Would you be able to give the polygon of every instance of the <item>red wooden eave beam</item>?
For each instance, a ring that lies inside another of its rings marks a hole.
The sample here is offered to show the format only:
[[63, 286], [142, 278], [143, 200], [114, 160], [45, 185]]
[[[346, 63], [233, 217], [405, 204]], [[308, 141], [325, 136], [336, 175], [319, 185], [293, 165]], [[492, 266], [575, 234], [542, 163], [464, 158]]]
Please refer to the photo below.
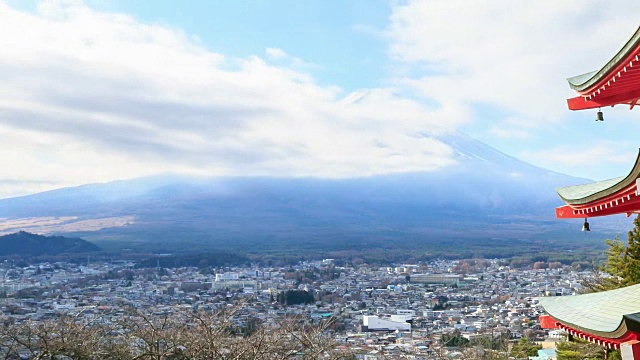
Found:
[[588, 100], [581, 96], [576, 97], [567, 99], [568, 106], [570, 110], [580, 110], [591, 109], [609, 106], [613, 106], [619, 104], [628, 104], [634, 100], [640, 98], [640, 90], [634, 90], [636, 91], [622, 93], [612, 96], [600, 98], [596, 96], [596, 99]]
[[634, 204], [629, 204], [624, 206], [610, 207], [606, 209], [598, 210], [594, 210], [593, 212], [585, 213], [574, 213], [574, 209], [567, 205], [555, 208], [556, 218], [588, 218], [612, 215], [621, 214], [625, 214], [627, 217], [631, 215], [640, 211], [640, 205], [636, 203]]

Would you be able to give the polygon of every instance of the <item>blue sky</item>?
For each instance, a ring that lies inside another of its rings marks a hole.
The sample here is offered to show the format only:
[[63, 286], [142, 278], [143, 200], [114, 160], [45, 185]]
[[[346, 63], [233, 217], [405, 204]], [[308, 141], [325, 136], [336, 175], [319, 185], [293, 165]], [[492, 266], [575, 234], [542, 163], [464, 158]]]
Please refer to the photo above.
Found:
[[0, 1], [0, 74], [5, 80], [0, 85], [0, 162], [8, 171], [0, 180], [0, 196], [12, 196], [60, 187], [171, 172], [213, 175], [268, 175], [350, 177], [409, 171], [440, 171], [455, 162], [451, 148], [437, 139], [448, 132], [462, 131], [506, 153], [533, 164], [572, 175], [599, 180], [627, 173], [640, 146], [638, 113], [622, 107], [604, 109], [606, 122], [594, 123], [595, 111], [570, 112], [564, 99], [574, 96], [564, 78], [597, 69], [612, 57], [637, 28], [640, 5], [633, 1], [568, 0], [486, 1], [445, 0], [415, 1], [354, 0], [350, 1], [165, 1], [87, 0], [83, 1]]
[[389, 2], [364, 0], [344, 2], [339, 8], [327, 1], [254, 1], [193, 1], [189, 2], [169, 1], [153, 2], [153, 7], [145, 2], [118, 1], [103, 4], [103, 9], [126, 12], [146, 22], [158, 22], [177, 27], [190, 34], [196, 35], [209, 50], [234, 57], [244, 57], [264, 54], [266, 48], [279, 48], [301, 59], [306, 59], [315, 65], [308, 69], [320, 84], [327, 85], [336, 84], [348, 91], [366, 87], [378, 87], [383, 77], [372, 75], [384, 71], [386, 47], [383, 39], [366, 32], [368, 28], [376, 32], [383, 29], [390, 13]]
[[[162, 25], [182, 31], [198, 40], [210, 51], [240, 58], [255, 55], [264, 55], [266, 48], [280, 48], [314, 65], [305, 70], [313, 74], [318, 83], [324, 85], [338, 85], [347, 91], [384, 86], [388, 71], [387, 45], [382, 33], [391, 13], [390, 1], [374, 0], [362, 0], [346, 1], [339, 6], [329, 1], [298, 1], [294, 0], [280, 1], [182, 1], [168, 0], [146, 1], [118, 1], [90, 0], [83, 3], [95, 10], [128, 14], [145, 23]], [[39, 1], [9, 1], [13, 7], [35, 12]]]

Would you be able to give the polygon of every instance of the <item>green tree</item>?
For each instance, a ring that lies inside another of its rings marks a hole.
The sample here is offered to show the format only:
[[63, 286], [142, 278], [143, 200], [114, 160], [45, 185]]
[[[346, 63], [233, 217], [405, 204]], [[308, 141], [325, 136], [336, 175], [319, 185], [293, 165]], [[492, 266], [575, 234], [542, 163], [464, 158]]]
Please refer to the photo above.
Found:
[[625, 249], [623, 259], [622, 273], [621, 275], [626, 285], [636, 284], [640, 283], [640, 216], [637, 216], [634, 220], [634, 226], [632, 230], [628, 232], [628, 243]]
[[600, 268], [600, 270], [610, 275], [610, 277], [605, 278], [601, 278], [584, 283], [587, 289], [593, 292], [610, 290], [640, 283], [640, 215], [634, 219], [634, 226], [632, 230], [628, 232], [628, 238], [626, 246], [617, 236], [612, 240], [605, 240], [608, 247], [606, 251], [607, 259], [605, 265]]
[[543, 347], [532, 342], [524, 336], [519, 342], [514, 345], [510, 352], [511, 356], [517, 359], [526, 359], [531, 356], [537, 356], [538, 350]]
[[285, 292], [280, 292], [277, 298], [278, 302], [284, 305], [288, 305], [305, 304], [312, 303], [314, 300], [313, 296], [308, 293], [307, 291], [303, 290], [288, 290]]
[[567, 341], [563, 341], [556, 344], [557, 354], [557, 360], [598, 360], [605, 359], [605, 351], [601, 346], [577, 339], [571, 342]]
[[442, 334], [442, 336], [441, 341], [444, 346], [449, 347], [456, 347], [463, 346], [469, 343], [469, 340], [463, 337], [460, 332], [459, 330], [456, 330], [451, 333], [446, 334], [448, 333]]

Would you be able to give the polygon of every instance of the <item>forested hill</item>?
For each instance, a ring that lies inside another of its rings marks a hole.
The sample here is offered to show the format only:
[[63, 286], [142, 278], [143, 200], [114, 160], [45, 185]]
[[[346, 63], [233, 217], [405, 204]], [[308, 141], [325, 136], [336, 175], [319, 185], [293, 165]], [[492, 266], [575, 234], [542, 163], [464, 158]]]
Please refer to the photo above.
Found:
[[99, 251], [99, 247], [87, 241], [77, 238], [70, 238], [59, 236], [45, 236], [34, 234], [27, 232], [21, 231], [16, 233], [0, 236], [0, 256], [13, 255], [31, 256], [48, 255], [68, 254], [73, 253], [83, 253]]

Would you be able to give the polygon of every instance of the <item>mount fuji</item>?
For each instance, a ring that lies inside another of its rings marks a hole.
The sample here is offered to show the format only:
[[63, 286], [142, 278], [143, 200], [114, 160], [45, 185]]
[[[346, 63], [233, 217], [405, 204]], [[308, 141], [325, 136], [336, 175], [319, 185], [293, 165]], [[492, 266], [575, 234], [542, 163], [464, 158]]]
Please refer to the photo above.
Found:
[[[164, 175], [61, 189], [22, 197], [0, 200], [0, 231], [6, 233], [22, 230], [39, 233], [81, 237], [109, 249], [149, 249], [174, 252], [209, 249], [257, 252], [264, 251], [311, 251], [331, 255], [331, 251], [352, 251], [360, 249], [415, 249], [428, 252], [430, 246], [449, 244], [455, 252], [457, 244], [473, 244], [491, 249], [495, 246], [504, 250], [518, 242], [535, 243], [540, 249], [545, 247], [545, 241], [565, 241], [580, 239], [580, 220], [555, 220], [554, 208], [562, 204], [554, 189], [561, 186], [583, 183], [588, 181], [536, 167], [507, 155], [462, 133], [453, 133], [436, 138], [453, 149], [455, 164], [437, 171], [394, 174], [345, 179], [266, 177], [196, 177]], [[617, 218], [599, 220], [595, 228], [601, 230], [598, 241], [628, 228], [629, 220]]]

